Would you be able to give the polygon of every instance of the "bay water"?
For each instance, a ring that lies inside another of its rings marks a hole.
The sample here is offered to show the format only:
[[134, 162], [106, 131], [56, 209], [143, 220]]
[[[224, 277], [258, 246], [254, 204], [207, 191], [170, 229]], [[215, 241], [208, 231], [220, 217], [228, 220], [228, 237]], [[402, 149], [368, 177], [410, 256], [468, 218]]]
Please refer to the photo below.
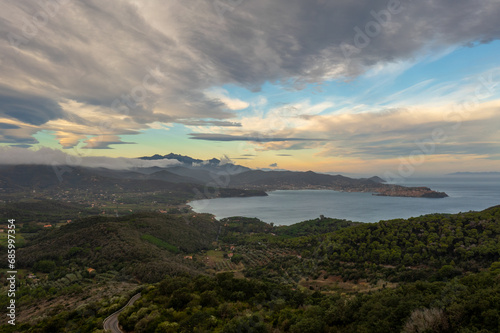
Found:
[[189, 203], [195, 212], [212, 213], [218, 218], [235, 216], [256, 217], [266, 222], [272, 222], [278, 225], [288, 225], [323, 216], [362, 222], [376, 222], [382, 220], [413, 217], [433, 213], [455, 213], [482, 210], [495, 205], [500, 205], [500, 176], [443, 176], [434, 178], [410, 178], [399, 184], [406, 186], [426, 186], [436, 191], [445, 192], [450, 196], [446, 198], [421, 198], [376, 196], [369, 193], [343, 192], [328, 190], [280, 190], [268, 192], [267, 197], [223, 198], [193, 201]]

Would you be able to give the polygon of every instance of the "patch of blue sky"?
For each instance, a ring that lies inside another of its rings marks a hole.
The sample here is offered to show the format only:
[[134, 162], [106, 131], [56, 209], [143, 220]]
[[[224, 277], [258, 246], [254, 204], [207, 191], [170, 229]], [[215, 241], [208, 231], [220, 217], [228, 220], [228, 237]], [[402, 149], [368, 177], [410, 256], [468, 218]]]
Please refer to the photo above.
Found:
[[[451, 52], [444, 54], [440, 57], [425, 57], [408, 68], [391, 80], [386, 81], [378, 87], [366, 102], [375, 103], [380, 100], [382, 105], [389, 102], [382, 97], [402, 92], [407, 89], [411, 88], [411, 93], [415, 98], [420, 93], [432, 92], [434, 88], [449, 85], [452, 90], [454, 87], [458, 88], [462, 85], [469, 84], [481, 84], [480, 77], [486, 77], [492, 70], [498, 79], [500, 71], [494, 69], [499, 69], [498, 58], [500, 51], [500, 41], [496, 41], [488, 44], [480, 44], [473, 47], [457, 47]], [[377, 76], [368, 78], [360, 77], [360, 81], [367, 80], [376, 85], [378, 78]], [[491, 98], [499, 97], [499, 90]], [[452, 91], [443, 90], [443, 93], [452, 93]]]
[[143, 130], [139, 135], [121, 135], [122, 140], [128, 142], [134, 142], [138, 144], [130, 145], [128, 149], [128, 157], [145, 156], [155, 154], [167, 154], [171, 152], [195, 156], [206, 159], [222, 156], [230, 151], [234, 150], [238, 143], [232, 142], [222, 142], [198, 140], [192, 140], [189, 134], [197, 131], [196, 129], [190, 128], [182, 124], [172, 124], [168, 130], [161, 128], [151, 128]]
[[62, 147], [58, 140], [56, 138], [56, 133], [55, 131], [45, 130], [41, 130], [36, 133], [33, 136], [39, 143], [33, 146], [38, 147], [48, 147], [56, 149], [61, 149]]
[[[228, 91], [229, 96], [253, 103], [263, 96], [267, 101], [263, 112], [287, 104], [292, 104], [307, 100], [312, 105], [328, 101], [335, 105], [321, 113], [331, 113], [350, 106], [365, 105], [375, 108], [381, 108], [396, 103], [399, 97], [404, 104], [405, 95], [411, 95], [414, 99], [425, 98], [428, 93], [436, 94], [436, 88], [440, 88], [440, 92], [445, 95], [452, 92], [462, 84], [469, 84], [475, 80], [480, 84], [480, 78], [499, 67], [498, 58], [500, 51], [500, 41], [495, 41], [487, 44], [479, 44], [471, 47], [461, 46], [451, 49], [442, 51], [437, 57], [435, 52], [428, 56], [423, 56], [406, 64], [401, 64], [398, 70], [398, 64], [386, 64], [386, 66], [394, 65], [397, 69], [393, 72], [382, 71], [374, 74], [370, 71], [350, 81], [342, 80], [334, 80], [325, 82], [321, 84], [309, 84], [299, 90], [294, 90], [287, 86], [267, 82], [262, 85], [260, 91], [253, 92], [243, 87], [232, 85], [222, 86]], [[255, 106], [242, 111], [241, 115], [254, 112]], [[490, 99], [500, 97], [500, 88], [496, 92]], [[496, 70], [494, 74], [499, 77], [500, 70]]]

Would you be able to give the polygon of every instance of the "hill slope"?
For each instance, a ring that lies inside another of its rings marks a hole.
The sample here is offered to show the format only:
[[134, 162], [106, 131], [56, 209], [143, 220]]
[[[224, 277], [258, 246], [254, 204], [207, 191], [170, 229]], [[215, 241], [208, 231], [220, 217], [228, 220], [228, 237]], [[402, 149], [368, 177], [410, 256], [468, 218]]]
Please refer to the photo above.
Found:
[[193, 272], [199, 270], [192, 263], [182, 258], [184, 254], [206, 249], [216, 238], [220, 223], [207, 214], [198, 214], [189, 216], [158, 214], [152, 213], [131, 214], [123, 218], [93, 217], [82, 219], [68, 225], [52, 230], [41, 233], [35, 238], [28, 242], [27, 246], [18, 250], [18, 264], [22, 267], [33, 267], [42, 260], [54, 261], [57, 266], [68, 267], [75, 264], [85, 267], [90, 267], [100, 270], [112, 270], [119, 271], [125, 275], [129, 275], [144, 281], [155, 281], [168, 274], [173, 274], [184, 271]]
[[53, 166], [39, 165], [0, 166], [0, 200], [11, 201], [17, 201], [24, 198], [50, 199], [76, 202], [87, 205], [93, 204], [100, 205], [106, 202], [108, 205], [126, 203], [148, 205], [152, 203], [169, 204], [182, 204], [194, 198], [204, 199], [216, 197], [266, 195], [264, 191], [247, 191], [243, 189], [237, 189], [221, 188], [214, 191], [211, 186], [219, 187], [215, 183], [207, 184], [195, 178], [172, 173], [167, 170], [160, 170], [150, 174], [128, 171], [97, 168], [69, 167], [65, 166], [53, 168]]

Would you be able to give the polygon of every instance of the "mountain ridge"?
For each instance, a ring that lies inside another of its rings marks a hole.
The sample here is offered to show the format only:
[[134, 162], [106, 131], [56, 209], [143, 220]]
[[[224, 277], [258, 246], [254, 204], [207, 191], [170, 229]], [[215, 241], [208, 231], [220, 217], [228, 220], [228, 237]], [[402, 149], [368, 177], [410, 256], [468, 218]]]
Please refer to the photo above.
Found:
[[[250, 190], [260, 190], [264, 191], [273, 190], [323, 189], [327, 189], [350, 192], [371, 192], [375, 195], [384, 196], [416, 197], [433, 198], [443, 198], [448, 196], [447, 193], [435, 191], [427, 187], [406, 187], [399, 185], [385, 184], [385, 180], [377, 176], [357, 179], [344, 176], [319, 173], [310, 170], [305, 172], [295, 171], [255, 170], [229, 163], [220, 165], [221, 161], [217, 159], [213, 159], [206, 161], [196, 159], [186, 156], [171, 153], [163, 156], [158, 154], [148, 157], [142, 159], [175, 159], [187, 165], [173, 167], [172, 171], [180, 176], [194, 178], [201, 182], [215, 183], [220, 187], [229, 187]], [[226, 172], [234, 167], [236, 172]], [[194, 162], [198, 165], [193, 166]], [[215, 165], [215, 161], [219, 162]]]
[[[17, 165], [19, 166], [0, 167], [0, 193], [13, 193], [17, 191], [46, 191], [58, 196], [71, 190], [80, 193], [82, 198], [92, 194], [107, 192], [111, 195], [151, 192], [156, 195], [161, 192], [167, 192], [174, 196], [180, 192], [188, 198], [195, 188], [204, 192], [203, 188], [219, 188], [218, 196], [226, 190], [224, 196], [237, 196], [266, 195], [264, 191], [277, 190], [325, 189], [349, 192], [370, 192], [376, 195], [389, 196], [437, 198], [447, 197], [447, 193], [434, 191], [427, 187], [406, 187], [399, 185], [380, 183], [377, 178], [365, 178], [357, 179], [339, 175], [331, 175], [318, 173], [311, 171], [304, 172], [296, 171], [272, 171], [252, 170], [242, 171], [236, 166], [232, 165], [227, 168], [209, 167], [209, 169], [177, 166], [172, 168], [147, 169], [153, 172], [139, 172], [139, 169], [131, 170], [115, 170], [103, 168], [69, 167], [59, 167], [66, 172], [58, 172], [50, 166], [44, 165]], [[230, 189], [237, 189], [236, 193]]]

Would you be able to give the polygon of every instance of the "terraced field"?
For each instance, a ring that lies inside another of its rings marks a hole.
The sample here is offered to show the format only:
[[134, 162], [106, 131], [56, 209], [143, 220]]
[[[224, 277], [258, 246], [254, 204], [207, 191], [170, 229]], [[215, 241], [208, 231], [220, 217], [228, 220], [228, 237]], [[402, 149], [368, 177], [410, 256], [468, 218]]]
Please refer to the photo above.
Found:
[[[246, 246], [238, 246], [232, 251], [225, 252], [223, 251], [208, 251], [205, 260], [206, 264], [217, 272], [230, 271], [240, 271], [246, 268], [251, 268], [264, 266], [283, 257], [298, 255], [292, 251], [288, 251], [283, 249], [257, 249]], [[238, 263], [234, 263], [232, 259], [225, 256], [231, 253], [235, 256], [241, 256], [241, 261]]]

